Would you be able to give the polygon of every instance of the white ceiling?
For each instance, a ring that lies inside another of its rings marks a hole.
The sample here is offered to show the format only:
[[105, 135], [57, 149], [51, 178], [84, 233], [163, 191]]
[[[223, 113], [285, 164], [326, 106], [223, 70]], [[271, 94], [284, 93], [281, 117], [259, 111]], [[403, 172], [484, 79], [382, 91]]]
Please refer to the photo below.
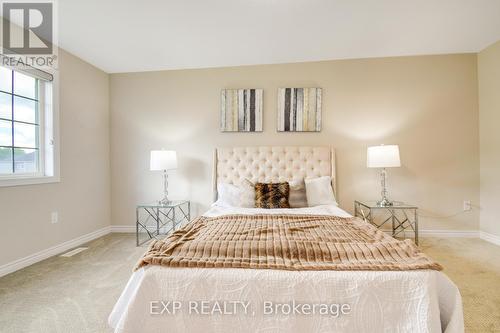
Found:
[[63, 48], [109, 73], [258, 64], [264, 64], [367, 57], [476, 52], [500, 39], [500, 0], [146, 0], [59, 0], [59, 44]]

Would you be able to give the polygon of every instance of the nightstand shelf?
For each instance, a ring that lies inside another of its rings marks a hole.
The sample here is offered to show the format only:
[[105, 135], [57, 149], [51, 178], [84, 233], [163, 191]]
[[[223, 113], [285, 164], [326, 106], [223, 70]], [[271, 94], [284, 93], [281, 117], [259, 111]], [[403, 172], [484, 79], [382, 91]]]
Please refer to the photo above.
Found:
[[[396, 202], [391, 206], [380, 206], [374, 201], [355, 201], [354, 206], [355, 216], [360, 217], [380, 229], [385, 225], [390, 223], [392, 236], [395, 237], [401, 236], [405, 237], [406, 231], [413, 231], [415, 242], [418, 246], [419, 239], [418, 232], [418, 207], [400, 202]], [[374, 215], [378, 212], [382, 213], [382, 217], [378, 222]]]
[[[166, 235], [176, 230], [182, 223], [190, 221], [190, 202], [186, 200], [181, 200], [179, 201], [171, 201], [166, 204], [154, 203], [137, 205], [136, 212], [136, 245], [139, 246], [152, 239], [156, 239], [161, 235]], [[142, 234], [146, 235], [145, 239], [140, 239]]]

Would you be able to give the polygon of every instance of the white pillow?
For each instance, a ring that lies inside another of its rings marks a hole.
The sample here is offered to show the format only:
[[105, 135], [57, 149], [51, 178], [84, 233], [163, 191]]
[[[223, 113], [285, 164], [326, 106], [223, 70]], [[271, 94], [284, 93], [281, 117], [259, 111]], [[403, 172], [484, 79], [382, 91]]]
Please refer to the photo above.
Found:
[[238, 207], [250, 208], [254, 208], [255, 206], [255, 187], [254, 183], [247, 179], [244, 179], [240, 185], [241, 186], [238, 186], [241, 192], [240, 193], [240, 206]]
[[308, 206], [307, 201], [305, 185], [303, 180], [294, 180], [289, 182], [289, 186], [290, 190], [289, 195], [289, 203], [291, 208], [299, 208], [306, 207]]
[[222, 207], [238, 207], [251, 208], [255, 207], [255, 192], [254, 185], [246, 179], [240, 186], [235, 185], [227, 183], [218, 183], [217, 187], [218, 199], [215, 204]]
[[334, 195], [333, 189], [331, 183], [331, 177], [327, 176], [317, 178], [309, 179], [305, 179], [306, 194], [308, 206], [311, 207], [321, 205], [337, 205]]
[[239, 207], [240, 201], [240, 189], [236, 186], [231, 184], [225, 183], [217, 183], [217, 189], [218, 199], [215, 204], [222, 207]]

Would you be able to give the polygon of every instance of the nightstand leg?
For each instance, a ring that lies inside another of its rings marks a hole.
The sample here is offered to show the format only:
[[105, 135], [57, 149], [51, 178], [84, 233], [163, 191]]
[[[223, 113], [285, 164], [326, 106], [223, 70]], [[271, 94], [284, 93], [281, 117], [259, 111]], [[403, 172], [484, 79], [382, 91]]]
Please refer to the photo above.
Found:
[[157, 236], [159, 236], [160, 232], [160, 214], [159, 210], [161, 209], [157, 208], [156, 214], [157, 230]]
[[139, 246], [139, 208], [136, 208], [136, 246]]
[[415, 231], [415, 242], [418, 247], [419, 244], [418, 227], [418, 216], [416, 208], [414, 211]]
[[173, 211], [173, 217], [172, 224], [173, 222], [172, 231], [175, 231], [176, 227], [176, 211], [174, 206]]
[[392, 237], [396, 236], [395, 235], [395, 220], [394, 211], [390, 210], [389, 210], [391, 214], [392, 224]]

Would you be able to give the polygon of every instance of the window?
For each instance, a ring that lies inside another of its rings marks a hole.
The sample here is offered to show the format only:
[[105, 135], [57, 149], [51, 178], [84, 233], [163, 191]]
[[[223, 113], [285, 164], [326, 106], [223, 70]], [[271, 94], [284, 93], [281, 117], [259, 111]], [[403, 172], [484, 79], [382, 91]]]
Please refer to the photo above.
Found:
[[14, 180], [24, 180], [20, 184], [34, 183], [26, 180], [54, 176], [54, 155], [53, 126], [52, 121], [53, 117], [52, 102], [52, 81], [39, 77], [34, 69], [32, 73], [26, 70], [20, 71], [0, 66], [0, 186], [18, 185]]

